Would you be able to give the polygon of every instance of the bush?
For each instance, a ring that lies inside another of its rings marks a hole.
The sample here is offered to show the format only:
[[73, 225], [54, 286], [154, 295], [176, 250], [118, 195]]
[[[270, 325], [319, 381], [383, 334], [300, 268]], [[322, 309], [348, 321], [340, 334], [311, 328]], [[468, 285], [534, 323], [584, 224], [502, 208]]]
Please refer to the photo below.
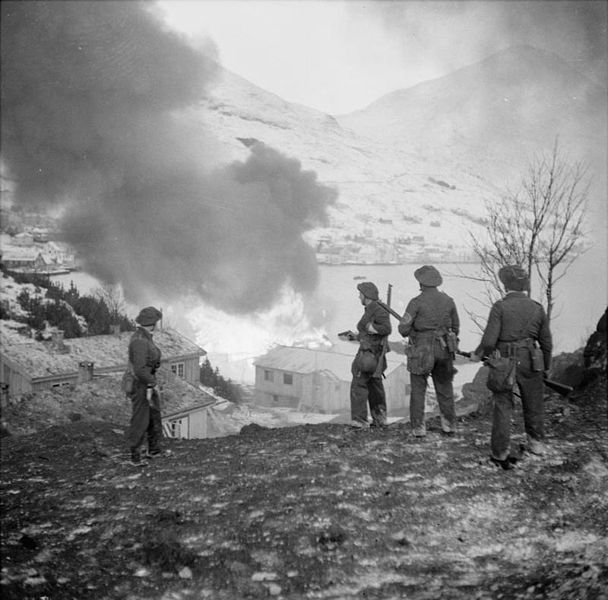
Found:
[[200, 375], [200, 381], [202, 385], [212, 388], [215, 394], [232, 402], [238, 403], [242, 401], [242, 392], [240, 386], [232, 381], [221, 376], [217, 367], [213, 368], [208, 358], [201, 364]]
[[[27, 290], [23, 290], [18, 296], [17, 300], [22, 309], [30, 314], [25, 318], [16, 319], [26, 323], [35, 330], [39, 332], [45, 328], [45, 322], [52, 327], [56, 327], [64, 331], [65, 338], [81, 337], [87, 333], [91, 335], [111, 334], [111, 325], [119, 325], [121, 331], [134, 331], [134, 325], [127, 316], [116, 312], [112, 314], [104, 300], [88, 295], [82, 297], [72, 281], [68, 290], [51, 282], [49, 278], [31, 274], [16, 273], [11, 275], [18, 284], [30, 283], [36, 285], [38, 289], [46, 289], [45, 302], [38, 298], [32, 298]], [[81, 327], [76, 316], [82, 317], [87, 323], [86, 333]]]

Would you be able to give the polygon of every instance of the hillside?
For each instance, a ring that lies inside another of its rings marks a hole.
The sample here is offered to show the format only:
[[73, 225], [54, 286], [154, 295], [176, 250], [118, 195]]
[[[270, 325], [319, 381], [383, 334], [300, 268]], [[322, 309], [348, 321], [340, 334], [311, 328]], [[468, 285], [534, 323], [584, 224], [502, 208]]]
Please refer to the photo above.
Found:
[[[490, 423], [484, 411], [462, 418], [456, 438], [442, 438], [436, 422], [423, 442], [410, 436], [407, 426], [397, 423], [384, 432], [363, 432], [338, 424], [303, 425], [279, 430], [249, 424], [236, 435], [211, 440], [165, 441], [168, 453], [141, 471], [125, 463], [122, 432], [125, 420], [88, 421], [47, 428], [30, 435], [2, 437], [2, 597], [8, 600], [28, 598], [140, 600], [202, 598], [241, 600], [246, 598], [325, 599], [535, 599], [605, 599], [608, 575], [605, 559], [608, 549], [608, 429], [606, 419], [606, 381], [604, 376], [573, 402], [550, 397], [546, 405], [551, 455], [543, 460], [524, 453], [513, 470], [505, 472], [486, 463]], [[521, 413], [516, 414], [514, 448], [522, 439]]]
[[[424, 239], [418, 250], [452, 246], [451, 257], [468, 247], [468, 231], [483, 234], [484, 201], [495, 200], [508, 186], [517, 183], [527, 161], [538, 151], [550, 150], [557, 137], [571, 159], [589, 161], [598, 198], [606, 188], [606, 118], [607, 92], [558, 56], [527, 46], [511, 48], [441, 78], [387, 94], [366, 108], [347, 115], [332, 116], [286, 102], [221, 68], [206, 100], [182, 115], [188, 122], [196, 124], [205, 143], [214, 140], [213, 163], [246, 159], [249, 150], [236, 138], [255, 138], [298, 160], [304, 168], [314, 170], [321, 182], [334, 186], [340, 192], [337, 203], [329, 208], [330, 226], [310, 231], [309, 238], [314, 245], [321, 239], [343, 240], [348, 236], [372, 237], [377, 244], [415, 235]], [[600, 200], [592, 193], [592, 204]]]
[[510, 48], [448, 75], [407, 89], [395, 91], [379, 99], [364, 109], [337, 118], [342, 125], [372, 138], [392, 139], [397, 145], [402, 140], [424, 152], [432, 152], [440, 155], [458, 153], [465, 163], [477, 163], [490, 170], [492, 177], [500, 176], [504, 178], [522, 168], [522, 159], [541, 149], [550, 149], [557, 135], [565, 147], [575, 155], [599, 166], [606, 153], [606, 105], [608, 92], [575, 67], [554, 54], [529, 46], [520, 46]]

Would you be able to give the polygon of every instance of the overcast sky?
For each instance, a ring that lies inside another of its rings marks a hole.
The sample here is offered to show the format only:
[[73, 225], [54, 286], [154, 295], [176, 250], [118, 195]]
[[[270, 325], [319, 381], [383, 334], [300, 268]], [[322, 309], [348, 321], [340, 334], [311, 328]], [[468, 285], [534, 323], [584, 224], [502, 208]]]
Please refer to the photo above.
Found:
[[334, 114], [339, 114], [362, 108], [385, 93], [443, 75], [512, 45], [529, 44], [557, 53], [606, 85], [607, 2], [603, 0], [535, 0], [531, 1], [467, 0], [391, 0], [349, 0], [163, 0], [158, 2], [168, 24], [185, 33], [198, 45], [213, 39], [221, 65], [282, 98]]

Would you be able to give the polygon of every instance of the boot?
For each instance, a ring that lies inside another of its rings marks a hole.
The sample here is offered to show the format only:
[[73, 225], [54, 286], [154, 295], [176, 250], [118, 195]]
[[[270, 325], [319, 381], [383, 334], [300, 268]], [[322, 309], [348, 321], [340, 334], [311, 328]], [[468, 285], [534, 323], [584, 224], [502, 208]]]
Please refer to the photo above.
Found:
[[142, 461], [141, 453], [139, 449], [131, 449], [131, 451], [130, 464], [134, 466], [139, 467], [145, 466], [145, 464], [143, 460]]

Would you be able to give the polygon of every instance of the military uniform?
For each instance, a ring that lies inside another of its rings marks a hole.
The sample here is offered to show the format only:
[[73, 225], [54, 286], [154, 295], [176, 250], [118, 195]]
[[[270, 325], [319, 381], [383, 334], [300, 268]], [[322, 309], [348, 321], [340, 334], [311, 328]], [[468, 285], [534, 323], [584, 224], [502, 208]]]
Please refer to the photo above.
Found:
[[411, 365], [412, 361], [408, 360], [408, 370], [410, 370], [411, 393], [410, 402], [410, 422], [415, 435], [423, 436], [425, 432], [424, 417], [425, 399], [428, 375], [432, 378], [442, 418], [442, 429], [446, 434], [454, 433], [456, 418], [454, 403], [453, 382], [454, 368], [452, 354], [447, 346], [447, 334], [451, 331], [458, 337], [460, 323], [454, 300], [448, 295], [436, 289], [443, 282], [440, 273], [432, 266], [425, 266], [416, 270], [414, 274], [421, 287], [421, 294], [411, 300], [406, 307], [406, 311], [398, 327], [399, 333], [404, 337], [409, 337], [414, 352], [421, 351], [422, 347], [426, 347], [430, 355], [428, 371], [424, 373], [413, 373]]
[[[512, 356], [515, 360], [516, 369], [515, 378], [521, 396], [525, 429], [530, 444], [544, 440], [543, 405], [543, 372], [551, 368], [552, 338], [547, 317], [542, 305], [529, 298], [526, 292], [528, 281], [527, 275], [520, 267], [508, 266], [499, 270], [499, 277], [507, 290], [505, 297], [492, 306], [481, 342], [474, 354], [484, 359], [497, 349], [503, 357]], [[491, 439], [491, 457], [498, 461], [506, 461], [509, 455], [511, 420], [513, 405], [513, 390], [493, 393], [493, 421]], [[532, 353], [535, 347], [535, 342], [539, 345], [543, 356], [544, 368], [535, 367], [532, 362]]]
[[152, 333], [142, 326], [154, 324], [160, 317], [161, 313], [152, 307], [143, 309], [137, 319], [141, 326], [133, 334], [129, 343], [128, 356], [135, 378], [133, 390], [129, 395], [132, 405], [132, 414], [130, 424], [127, 433], [127, 443], [130, 449], [132, 462], [140, 462], [141, 448], [147, 436], [148, 449], [151, 454], [159, 454], [162, 435], [162, 427], [160, 407], [160, 400], [157, 388], [156, 372], [160, 365], [161, 353], [153, 341]]
[[[380, 427], [386, 426], [386, 397], [382, 379], [387, 366], [385, 355], [388, 349], [388, 343], [387, 339], [392, 330], [388, 312], [377, 303], [378, 293], [376, 286], [370, 282], [363, 282], [357, 286], [360, 292], [371, 301], [366, 304], [363, 316], [357, 324], [357, 338], [360, 344], [359, 349], [351, 366], [352, 379], [350, 391], [351, 411], [351, 418], [354, 423], [366, 424], [368, 402], [373, 425]], [[371, 363], [376, 365], [373, 371], [362, 370], [366, 355], [371, 353], [375, 360]], [[370, 324], [376, 333], [372, 333], [369, 329]]]

